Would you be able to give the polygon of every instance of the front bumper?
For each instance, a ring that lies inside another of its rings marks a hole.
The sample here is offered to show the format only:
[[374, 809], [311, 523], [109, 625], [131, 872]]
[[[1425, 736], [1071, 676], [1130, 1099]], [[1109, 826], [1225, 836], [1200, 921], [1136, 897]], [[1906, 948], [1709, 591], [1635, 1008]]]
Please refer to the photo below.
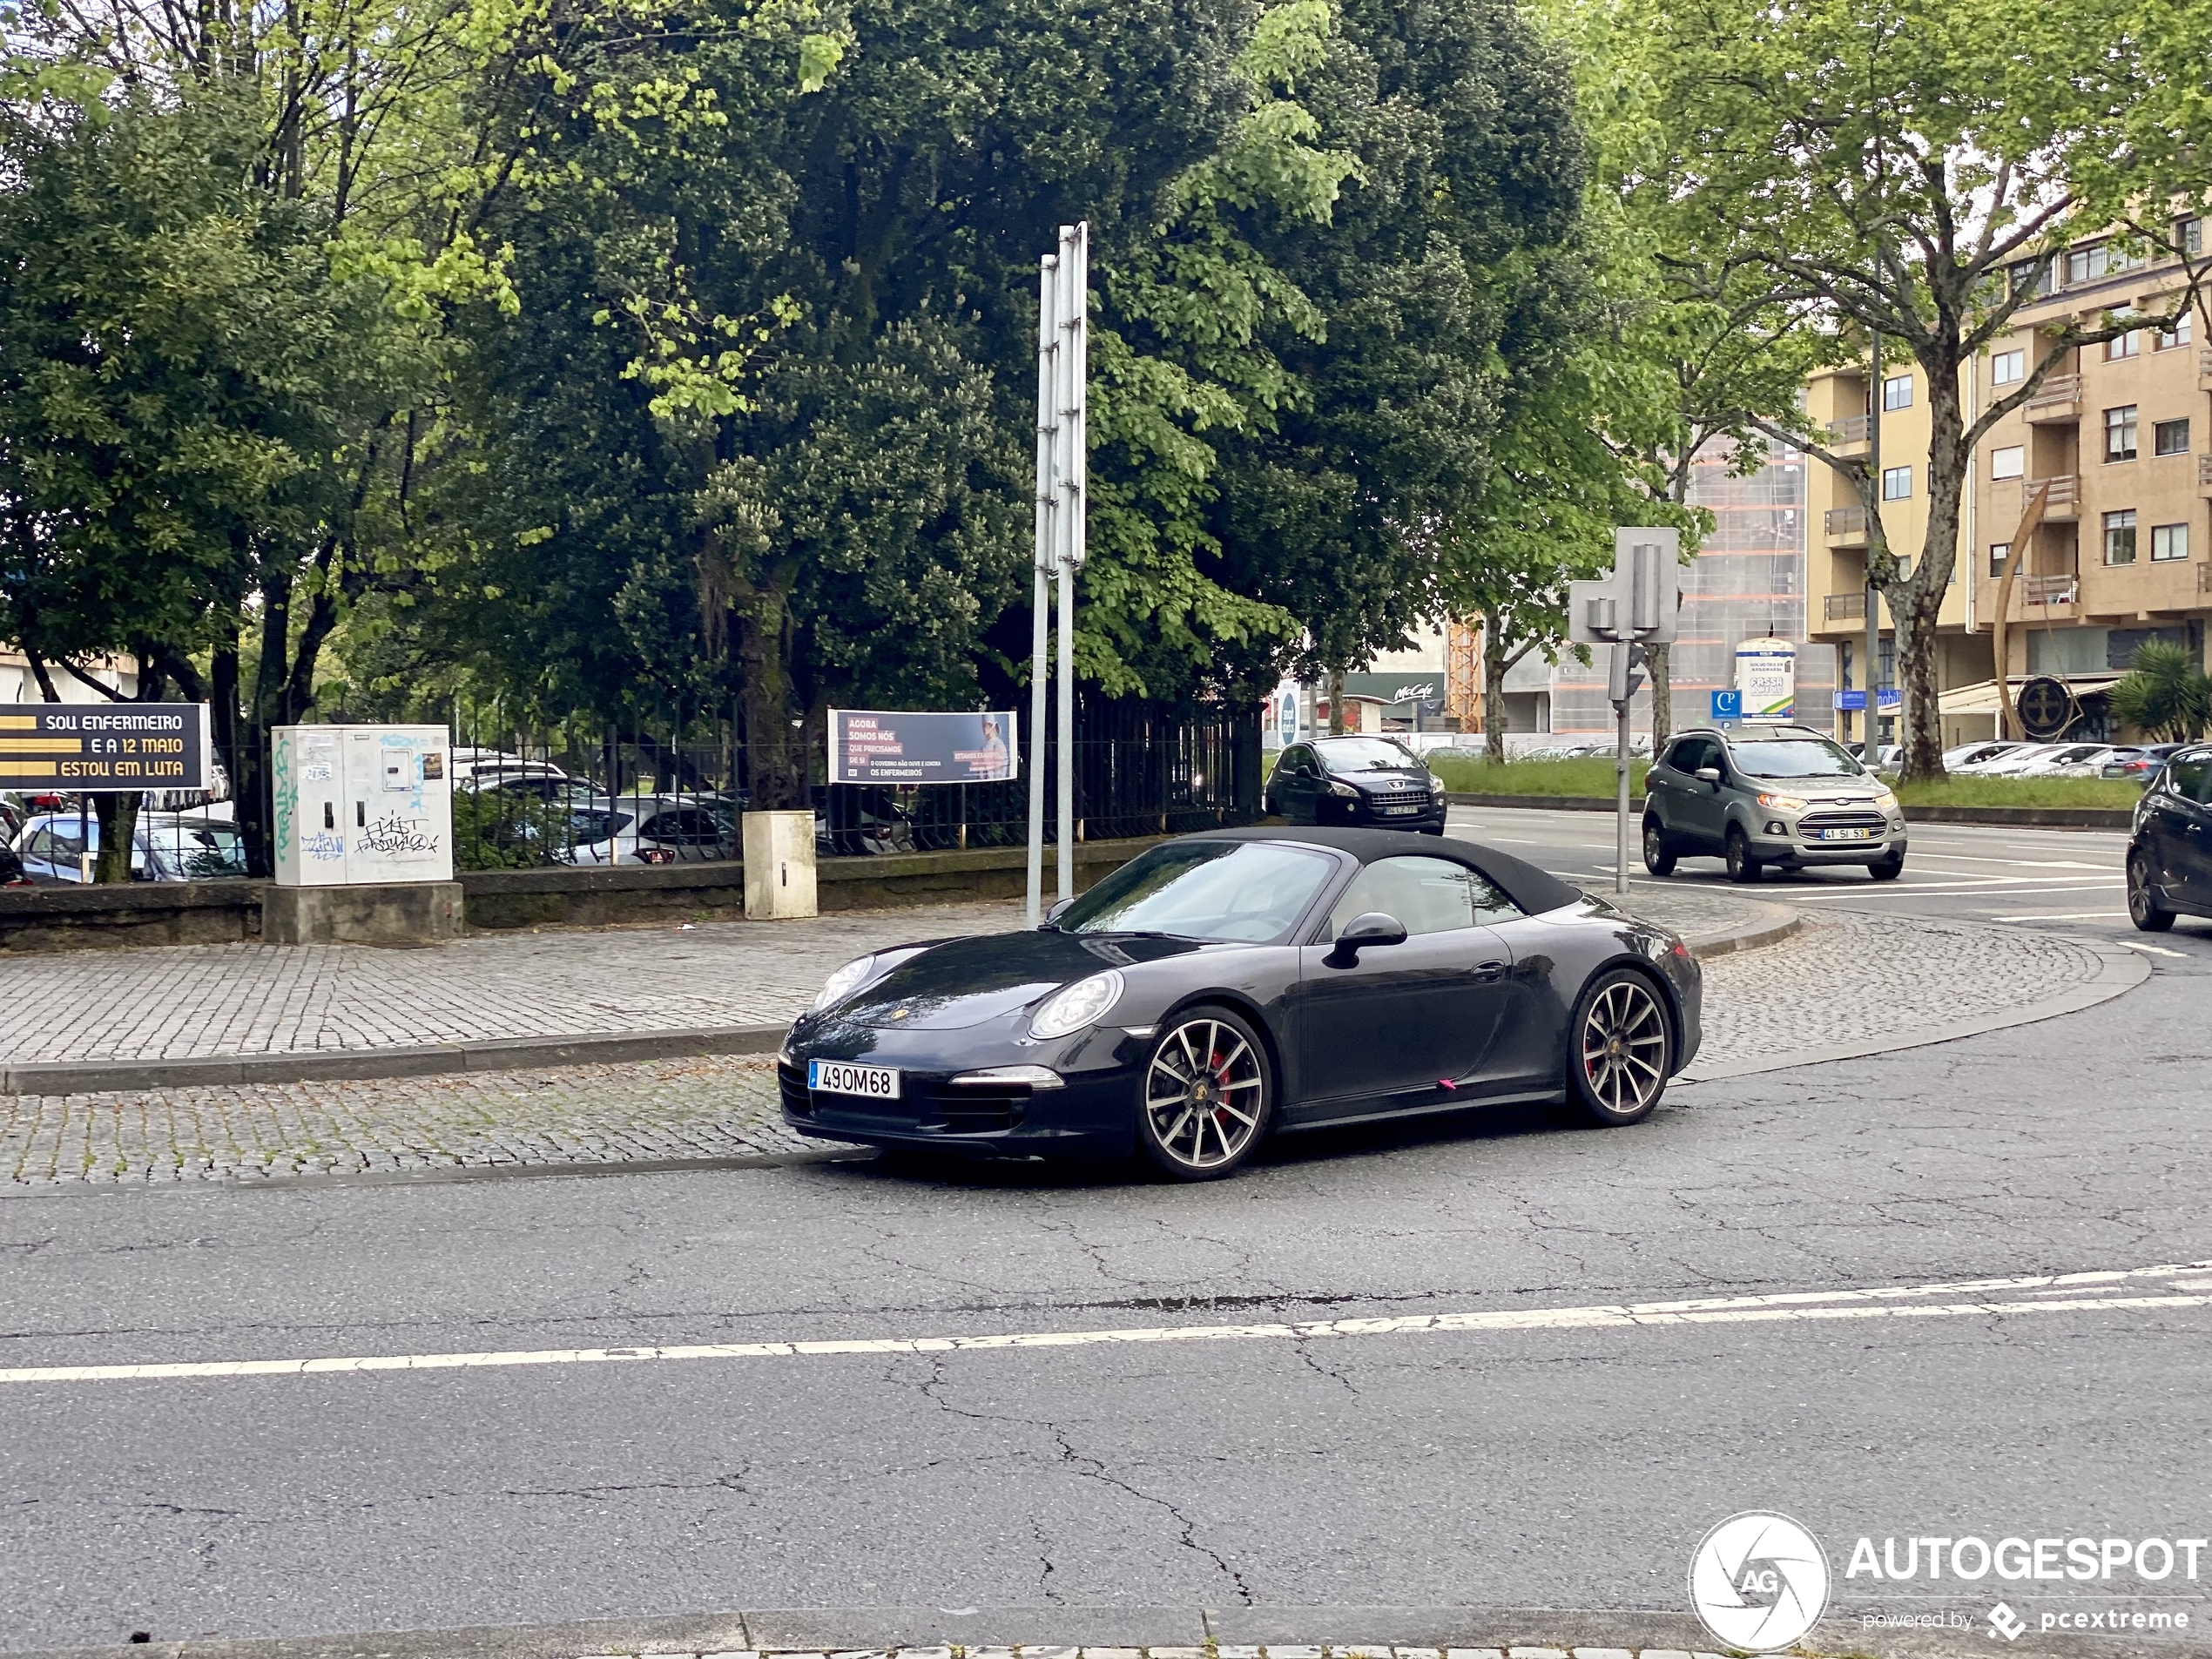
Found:
[[[777, 1065], [783, 1122], [793, 1131], [810, 1137], [888, 1148], [926, 1149], [988, 1156], [1125, 1157], [1134, 1153], [1137, 1079], [1150, 1042], [1116, 1027], [1097, 1027], [1055, 1045], [1015, 1042], [993, 1023], [965, 1032], [867, 1030], [827, 1025], [816, 1033], [794, 1032]], [[898, 1100], [880, 1100], [807, 1089], [807, 1062], [817, 1058], [899, 1068], [901, 1093]], [[1013, 1064], [1047, 1064], [1064, 1080], [1057, 1089], [1033, 1089], [1027, 1085], [954, 1086], [949, 1080], [961, 1073]]]
[[1370, 800], [1353, 801], [1325, 795], [1318, 804], [1317, 822], [1325, 825], [1420, 831], [1440, 829], [1446, 824], [1447, 803], [1440, 798], [1420, 806], [1415, 812], [1384, 812]]
[[1750, 838], [1753, 853], [1764, 862], [1790, 866], [1860, 865], [1905, 857], [1908, 840], [1904, 833], [1895, 833], [1886, 838], [1845, 843], [1811, 842], [1799, 839], [1757, 836]]

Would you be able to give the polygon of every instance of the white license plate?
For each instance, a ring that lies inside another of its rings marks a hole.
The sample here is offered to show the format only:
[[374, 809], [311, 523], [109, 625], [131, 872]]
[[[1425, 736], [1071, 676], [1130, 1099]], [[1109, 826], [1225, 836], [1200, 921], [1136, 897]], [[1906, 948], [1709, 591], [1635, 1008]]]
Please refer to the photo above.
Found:
[[813, 1090], [859, 1096], [874, 1099], [894, 1100], [900, 1097], [900, 1073], [897, 1069], [816, 1060], [809, 1062], [808, 1087]]
[[1420, 810], [1419, 804], [1386, 804], [1379, 806], [1379, 811], [1386, 814], [1410, 814]]
[[1848, 827], [1823, 829], [1819, 833], [1819, 838], [1824, 840], [1858, 840], [1869, 839], [1876, 833], [1869, 828]]

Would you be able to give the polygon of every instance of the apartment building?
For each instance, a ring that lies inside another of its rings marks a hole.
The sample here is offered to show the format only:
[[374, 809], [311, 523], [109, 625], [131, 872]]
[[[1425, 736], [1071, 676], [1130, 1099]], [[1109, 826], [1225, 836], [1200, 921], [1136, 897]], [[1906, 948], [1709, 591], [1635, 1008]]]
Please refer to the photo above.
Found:
[[[2212, 600], [2212, 354], [2188, 318], [2168, 334], [2147, 328], [2070, 354], [2025, 404], [1993, 426], [1973, 455], [1954, 577], [1941, 609], [1938, 670], [1942, 727], [1946, 743], [1995, 735], [2000, 713], [1993, 634], [2005, 553], [2040, 493], [2043, 502], [2006, 608], [2006, 676], [2015, 701], [2037, 681], [2022, 710], [2035, 736], [2116, 737], [2103, 695], [2144, 639], [2168, 638], [2203, 658]], [[1866, 456], [1878, 398], [1881, 512], [1893, 552], [1917, 557], [1926, 525], [1928, 398], [1918, 366], [1888, 364], [1878, 385], [1865, 362], [1816, 376], [1807, 388], [1808, 413], [1831, 430], [1837, 455]], [[2018, 386], [2035, 360], [2037, 327], [2071, 317], [2092, 322], [2109, 310], [2157, 315], [2186, 283], [2178, 262], [2133, 260], [2114, 242], [2094, 239], [2070, 246], [2042, 280], [2011, 330], [1973, 361], [1960, 391], [1971, 421]], [[1855, 493], [1831, 468], [1816, 463], [1809, 479], [1808, 637], [1837, 645], [1845, 687], [1864, 689], [1866, 518]], [[1894, 636], [1885, 606], [1877, 606], [1882, 641], [1877, 685], [1893, 685]], [[1838, 711], [1838, 735], [1863, 736], [1862, 717]], [[1895, 707], [1880, 711], [1878, 739], [1894, 740]], [[2202, 221], [2182, 227], [2195, 246]]]

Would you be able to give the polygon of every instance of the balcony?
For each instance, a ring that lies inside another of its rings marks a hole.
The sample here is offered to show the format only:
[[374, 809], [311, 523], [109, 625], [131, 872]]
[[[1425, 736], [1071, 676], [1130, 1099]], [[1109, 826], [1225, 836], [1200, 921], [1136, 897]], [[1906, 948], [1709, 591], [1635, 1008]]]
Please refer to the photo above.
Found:
[[2200, 493], [2212, 493], [2212, 453], [2200, 454], [2197, 459], [2197, 482]]
[[2198, 374], [2201, 387], [2212, 387], [2212, 345], [2200, 347], [2198, 358]]
[[1843, 621], [1863, 620], [1865, 615], [1866, 597], [1864, 589], [1856, 591], [1828, 594], [1824, 597], [1823, 610], [1824, 621], [1831, 623]]
[[2080, 418], [2082, 382], [2080, 374], [2049, 376], [2027, 401], [2023, 412], [2026, 421], [2032, 424], [2076, 422]]
[[1865, 443], [1869, 438], [1871, 428], [1871, 416], [1865, 415], [1843, 417], [1831, 422], [1828, 428], [1830, 446], [1838, 449]]
[[2078, 475], [2065, 475], [2027, 481], [2023, 486], [2023, 506], [2035, 487], [2046, 484], [2050, 486], [2043, 516], [2047, 522], [2074, 522], [2080, 517], [2080, 483]]
[[2079, 585], [2078, 573], [2069, 571], [2050, 574], [2029, 574], [2021, 578], [2023, 602], [2027, 606], [2046, 609], [2073, 606], [2077, 602]]
[[1824, 532], [1826, 543], [1831, 546], [1865, 546], [1867, 529], [1865, 509], [1862, 507], [1844, 507], [1826, 509], [1824, 515]]

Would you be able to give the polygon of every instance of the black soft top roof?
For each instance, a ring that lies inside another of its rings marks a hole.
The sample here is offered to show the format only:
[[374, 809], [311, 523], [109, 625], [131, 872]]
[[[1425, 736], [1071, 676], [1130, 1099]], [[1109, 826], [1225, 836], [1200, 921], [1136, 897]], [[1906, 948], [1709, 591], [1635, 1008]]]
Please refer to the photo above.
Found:
[[1578, 889], [1525, 860], [1482, 844], [1393, 830], [1324, 826], [1296, 827], [1266, 826], [1203, 832], [1188, 839], [1279, 841], [1327, 847], [1346, 853], [1364, 865], [1393, 856], [1434, 856], [1457, 862], [1484, 874], [1527, 914], [1540, 914], [1579, 901], [1584, 896]]

